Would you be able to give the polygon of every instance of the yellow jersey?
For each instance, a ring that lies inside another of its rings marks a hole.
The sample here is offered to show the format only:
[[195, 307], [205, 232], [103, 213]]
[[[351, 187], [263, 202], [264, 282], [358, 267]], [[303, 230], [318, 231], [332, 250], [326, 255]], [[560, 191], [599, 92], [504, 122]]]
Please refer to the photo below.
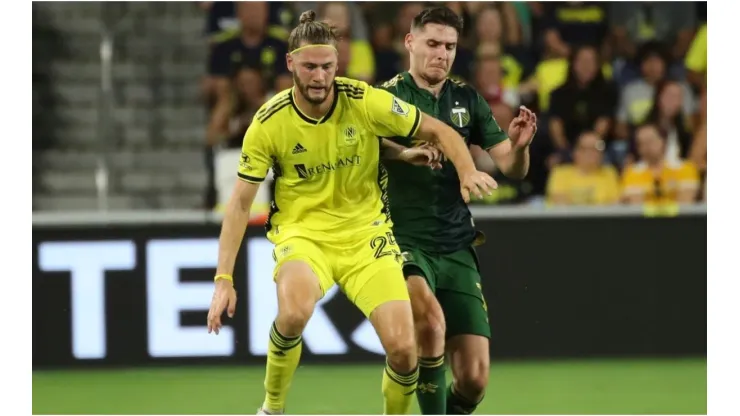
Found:
[[572, 165], [562, 165], [554, 168], [548, 181], [547, 191], [548, 199], [552, 200], [555, 195], [565, 195], [569, 203], [575, 205], [605, 205], [618, 203], [620, 198], [618, 173], [612, 166], [603, 166], [598, 170], [587, 175]]
[[623, 175], [623, 192], [625, 196], [636, 195], [641, 195], [646, 203], [677, 203], [677, 195], [680, 190], [698, 190], [699, 184], [698, 172], [692, 163], [681, 161], [676, 163], [666, 162], [661, 170], [657, 175], [643, 162], [637, 163], [628, 167]]
[[302, 112], [295, 103], [294, 88], [280, 92], [261, 107], [254, 118], [244, 137], [238, 175], [240, 179], [253, 183], [263, 182], [269, 168], [273, 169], [275, 180], [275, 192], [266, 226], [268, 239], [276, 244], [287, 238], [299, 236], [315, 240], [340, 241], [355, 236], [360, 230], [390, 222], [386, 189], [388, 176], [380, 162], [380, 137], [414, 136], [419, 128], [422, 114], [418, 109], [385, 91], [371, 87], [367, 83], [337, 76], [334, 83], [334, 96], [330, 111], [320, 119], [311, 118]]

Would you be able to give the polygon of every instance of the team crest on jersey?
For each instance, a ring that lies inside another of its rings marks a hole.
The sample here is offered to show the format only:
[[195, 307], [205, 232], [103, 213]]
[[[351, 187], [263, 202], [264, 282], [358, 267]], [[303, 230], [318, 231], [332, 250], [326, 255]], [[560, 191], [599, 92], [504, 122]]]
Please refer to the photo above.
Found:
[[451, 109], [450, 118], [454, 125], [461, 128], [467, 126], [470, 121], [470, 114], [466, 108], [460, 107], [455, 107]]
[[351, 125], [347, 125], [343, 130], [343, 140], [342, 144], [346, 146], [352, 146], [357, 145], [359, 138], [359, 132], [357, 128]]
[[393, 97], [392, 103], [392, 107], [391, 111], [396, 114], [403, 116], [407, 116], [409, 113], [409, 105], [396, 97]]

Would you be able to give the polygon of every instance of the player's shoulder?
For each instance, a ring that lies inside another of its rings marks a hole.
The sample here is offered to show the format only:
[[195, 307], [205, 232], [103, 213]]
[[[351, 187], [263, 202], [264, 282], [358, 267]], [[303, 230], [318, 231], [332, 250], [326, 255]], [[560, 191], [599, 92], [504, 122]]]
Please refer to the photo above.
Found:
[[385, 90], [392, 93], [397, 93], [401, 84], [403, 83], [404, 77], [403, 73], [400, 73], [385, 81], [379, 83], [378, 88]]
[[471, 102], [475, 102], [482, 98], [477, 89], [462, 79], [453, 77], [449, 77], [448, 81], [450, 85], [449, 88], [451, 88], [454, 96], [459, 98], [466, 99], [470, 100]]
[[360, 99], [364, 98], [365, 94], [368, 90], [372, 88], [369, 84], [363, 81], [358, 80], [350, 78], [342, 77], [336, 77], [335, 81], [337, 88], [337, 92], [341, 95], [345, 96], [350, 99]]
[[291, 104], [292, 99], [291, 94], [292, 89], [287, 89], [277, 93], [264, 104], [259, 109], [255, 114], [254, 120], [264, 127], [267, 124], [272, 124], [272, 120], [276, 118], [282, 113], [286, 112], [286, 110]]

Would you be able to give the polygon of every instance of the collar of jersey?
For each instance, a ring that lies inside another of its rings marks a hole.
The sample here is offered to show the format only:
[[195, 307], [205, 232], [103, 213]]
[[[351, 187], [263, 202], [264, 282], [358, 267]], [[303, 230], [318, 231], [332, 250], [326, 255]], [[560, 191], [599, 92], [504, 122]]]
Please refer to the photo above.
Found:
[[338, 95], [336, 80], [333, 85], [333, 95], [334, 95], [332, 104], [328, 112], [320, 119], [314, 119], [304, 114], [297, 105], [294, 98], [295, 91], [295, 87], [292, 88], [290, 94], [290, 102], [294, 109], [301, 119], [310, 124], [315, 125], [321, 124], [327, 121], [332, 115], [336, 107], [339, 98]]
[[436, 97], [430, 92], [418, 86], [409, 71], [405, 71], [402, 75], [405, 82], [409, 84], [413, 88], [426, 97], [434, 101], [435, 101], [442, 97], [445, 93], [449, 85], [449, 77], [447, 77], [438, 97]]

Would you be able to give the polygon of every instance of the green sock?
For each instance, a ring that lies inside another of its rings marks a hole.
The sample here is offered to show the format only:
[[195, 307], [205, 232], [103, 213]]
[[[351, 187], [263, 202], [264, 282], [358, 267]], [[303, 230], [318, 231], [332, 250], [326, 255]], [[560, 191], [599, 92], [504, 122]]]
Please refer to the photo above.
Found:
[[477, 402], [471, 402], [458, 394], [455, 390], [452, 382], [447, 389], [447, 403], [446, 414], [451, 415], [469, 415], [473, 413], [482, 400]]
[[443, 388], [446, 384], [446, 378], [444, 360], [444, 355], [439, 357], [429, 358], [419, 357], [419, 379], [416, 394], [420, 409], [423, 415], [440, 415], [445, 414], [447, 397]]

